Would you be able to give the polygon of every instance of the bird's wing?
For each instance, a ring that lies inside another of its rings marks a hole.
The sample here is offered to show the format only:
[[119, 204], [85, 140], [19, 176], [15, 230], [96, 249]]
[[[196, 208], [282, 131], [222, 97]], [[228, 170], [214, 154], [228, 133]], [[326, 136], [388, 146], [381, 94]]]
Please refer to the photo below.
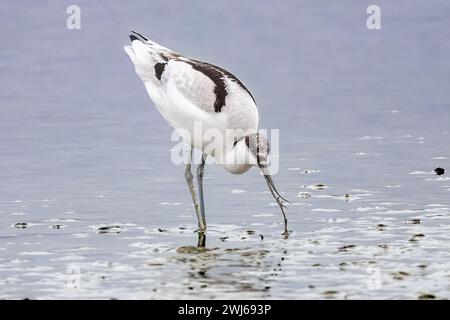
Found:
[[164, 71], [161, 75], [161, 83], [170, 83], [176, 86], [177, 90], [189, 101], [194, 105], [206, 112], [221, 112], [226, 105], [226, 97], [231, 94], [235, 93], [234, 89], [238, 90], [243, 94], [252, 98], [250, 93], [246, 87], [233, 75], [224, 69], [220, 67], [204, 62], [196, 60], [179, 57], [174, 59], [169, 60], [165, 66]]

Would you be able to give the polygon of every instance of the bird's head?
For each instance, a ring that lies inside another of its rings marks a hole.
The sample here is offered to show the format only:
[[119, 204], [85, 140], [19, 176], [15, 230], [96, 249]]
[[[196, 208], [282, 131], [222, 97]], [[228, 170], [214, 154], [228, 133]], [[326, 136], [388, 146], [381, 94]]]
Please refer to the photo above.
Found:
[[248, 154], [248, 162], [251, 166], [264, 167], [268, 167], [268, 160], [270, 153], [270, 146], [269, 142], [265, 136], [259, 133], [251, 133], [240, 139], [244, 145], [245, 150]]
[[275, 193], [277, 197], [283, 199], [277, 190], [271, 177], [269, 170], [269, 158], [271, 150], [269, 142], [265, 136], [259, 133], [253, 133], [246, 135], [243, 139], [245, 142], [245, 146], [248, 150], [249, 156], [249, 163], [251, 166], [255, 166], [259, 168], [263, 174], [270, 189]]
[[245, 142], [246, 146], [250, 152], [251, 158], [251, 165], [259, 167], [263, 175], [268, 186], [269, 190], [282, 212], [283, 216], [285, 220], [285, 237], [287, 238], [288, 234], [287, 227], [287, 221], [286, 216], [284, 210], [285, 206], [283, 201], [289, 203], [289, 201], [282, 197], [279, 192], [275, 186], [274, 182], [268, 168], [269, 164], [268, 158], [270, 154], [270, 145], [266, 137], [258, 133], [253, 133], [245, 137]]
[[[269, 170], [269, 166], [270, 146], [269, 142], [265, 136], [259, 133], [251, 133], [241, 138], [237, 147], [242, 150], [244, 148], [244, 152], [238, 152], [242, 154], [248, 155], [248, 158], [246, 155], [246, 163], [250, 166], [254, 166], [258, 167], [261, 171], [263, 175], [268, 186], [270, 192], [279, 206], [285, 218], [284, 208], [285, 208], [283, 201], [288, 203], [290, 202], [281, 196], [275, 185]], [[287, 237], [287, 230], [286, 235]]]
[[236, 174], [244, 173], [254, 166], [261, 167], [267, 167], [268, 163], [268, 159], [270, 152], [270, 148], [269, 143], [265, 137], [258, 133], [252, 133], [245, 135], [243, 135], [239, 138], [235, 138], [233, 148], [227, 154], [224, 165], [229, 172]]

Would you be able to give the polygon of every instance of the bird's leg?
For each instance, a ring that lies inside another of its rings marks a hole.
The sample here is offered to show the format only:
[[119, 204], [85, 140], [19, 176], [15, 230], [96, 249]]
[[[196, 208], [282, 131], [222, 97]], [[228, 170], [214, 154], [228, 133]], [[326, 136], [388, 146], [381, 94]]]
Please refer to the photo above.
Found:
[[290, 203], [290, 202], [280, 195], [280, 194], [276, 188], [274, 183], [270, 174], [265, 166], [260, 167], [264, 175], [264, 177], [269, 188], [269, 190], [272, 195], [280, 208], [283, 216], [284, 222], [284, 231], [283, 235], [285, 236], [285, 239], [287, 239], [289, 235], [288, 226], [288, 222], [287, 217], [284, 211], [285, 206], [282, 201], [284, 201], [288, 203]]
[[198, 220], [198, 231], [199, 233], [203, 233], [206, 231], [206, 227], [203, 223], [198, 205], [195, 191], [193, 181], [193, 175], [191, 171], [192, 156], [193, 150], [191, 146], [189, 152], [188, 156], [188, 160], [186, 164], [185, 172], [185, 176], [188, 186], [194, 205]]
[[202, 155], [201, 164], [198, 165], [197, 170], [197, 178], [199, 194], [200, 206], [200, 212], [203, 225], [206, 229], [207, 224], [206, 223], [205, 209], [204, 200], [203, 187], [203, 183], [204, 169], [207, 156], [207, 154], [203, 153]]
[[206, 244], [206, 233], [204, 232], [198, 232], [198, 240], [197, 247], [200, 248], [205, 248]]
[[288, 239], [289, 235], [288, 226], [288, 222], [287, 217], [284, 211], [285, 205], [280, 201], [284, 198], [282, 198], [273, 190], [271, 185], [269, 184], [268, 183], [269, 190], [276, 201], [281, 210], [283, 216], [284, 222], [284, 233], [281, 235], [284, 235], [285, 239]]

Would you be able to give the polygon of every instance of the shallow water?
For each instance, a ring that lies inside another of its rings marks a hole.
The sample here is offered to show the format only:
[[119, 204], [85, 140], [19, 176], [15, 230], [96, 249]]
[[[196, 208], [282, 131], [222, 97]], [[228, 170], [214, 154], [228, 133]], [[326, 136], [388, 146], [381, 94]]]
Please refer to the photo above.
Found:
[[[43, 2], [39, 5], [9, 1], [0, 3], [1, 44], [0, 49], [0, 298], [99, 298], [103, 299], [168, 298], [302, 298], [313, 299], [402, 298], [413, 299], [424, 297], [450, 298], [450, 179], [448, 173], [437, 177], [432, 170], [437, 167], [450, 168], [450, 90], [449, 2], [441, 1], [377, 1], [382, 9], [382, 30], [368, 31], [365, 24], [367, 3], [352, 0], [338, 6], [330, 1], [294, 1], [257, 7], [251, 0], [229, 4], [194, 1], [184, 5], [173, 1], [127, 4], [112, 0], [106, 6], [78, 0], [82, 13], [81, 30], [67, 30], [65, 26], [67, 2]], [[263, 128], [280, 128], [280, 172], [274, 177], [280, 191], [294, 203], [288, 208], [290, 238], [283, 241], [281, 216], [256, 169], [236, 177], [215, 166], [207, 167], [205, 180], [208, 229], [206, 250], [196, 250], [195, 217], [181, 168], [170, 162], [171, 130], [153, 107], [122, 48], [132, 28], [161, 43], [193, 57], [199, 57], [230, 69], [246, 83], [258, 102]]]

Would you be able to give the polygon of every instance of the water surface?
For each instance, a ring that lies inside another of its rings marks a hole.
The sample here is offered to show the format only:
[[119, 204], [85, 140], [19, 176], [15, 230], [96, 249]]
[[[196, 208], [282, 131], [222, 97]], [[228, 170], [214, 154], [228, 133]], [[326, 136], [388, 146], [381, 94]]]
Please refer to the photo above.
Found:
[[[449, 2], [443, 1], [377, 1], [382, 10], [382, 30], [369, 31], [366, 27], [366, 1], [299, 1], [269, 2], [263, 6], [251, 1], [225, 3], [197, 1], [183, 2], [170, 1], [93, 3], [89, 1], [77, 1], [81, 9], [81, 30], [66, 29], [68, 1], [31, 3], [23, 1], [9, 1], [0, 3], [0, 109], [0, 298], [16, 299], [97, 298], [103, 299], [208, 298], [332, 299], [450, 297], [450, 180], [448, 174], [437, 176], [432, 172], [437, 166], [450, 169], [450, 90]], [[262, 128], [280, 128], [280, 172], [274, 177], [279, 189], [294, 203], [288, 208], [290, 239], [283, 241], [281, 216], [256, 169], [237, 177], [216, 166], [207, 167], [205, 181], [207, 216], [209, 227], [206, 250], [196, 250], [195, 217], [181, 167], [170, 163], [171, 130], [155, 110], [122, 48], [131, 29], [144, 33], [156, 41], [190, 56], [216, 63], [234, 72], [251, 90], [259, 106]]]

